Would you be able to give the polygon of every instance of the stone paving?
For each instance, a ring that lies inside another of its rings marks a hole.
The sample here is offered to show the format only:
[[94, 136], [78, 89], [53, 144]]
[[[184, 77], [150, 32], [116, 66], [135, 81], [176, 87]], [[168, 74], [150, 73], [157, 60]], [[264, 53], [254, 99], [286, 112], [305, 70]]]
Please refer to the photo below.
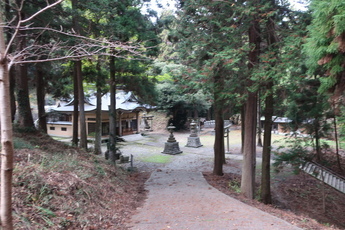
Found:
[[[148, 197], [143, 207], [139, 208], [136, 213], [132, 218], [129, 225], [130, 229], [138, 230], [157, 229], [175, 229], [182, 230], [187, 229], [204, 230], [217, 229], [215, 230], [246, 229], [290, 229], [300, 229], [283, 220], [245, 204], [222, 193], [208, 184], [202, 175], [202, 171], [211, 171], [213, 164], [213, 144], [209, 136], [200, 135], [201, 142], [204, 146], [197, 148], [184, 147], [186, 146], [189, 133], [175, 134], [175, 137], [178, 142], [183, 153], [171, 156], [162, 153], [168, 134], [149, 133], [147, 136], [135, 135], [125, 136], [126, 143], [120, 143], [122, 154], [127, 155], [133, 154], [134, 160], [134, 166], [141, 171], [148, 171], [152, 172], [151, 176], [146, 184], [146, 188], [149, 192]], [[226, 156], [234, 160], [242, 160], [241, 154], [231, 154]], [[238, 168], [227, 167], [227, 170], [233, 171], [239, 173]], [[235, 148], [230, 150], [234, 152]]]

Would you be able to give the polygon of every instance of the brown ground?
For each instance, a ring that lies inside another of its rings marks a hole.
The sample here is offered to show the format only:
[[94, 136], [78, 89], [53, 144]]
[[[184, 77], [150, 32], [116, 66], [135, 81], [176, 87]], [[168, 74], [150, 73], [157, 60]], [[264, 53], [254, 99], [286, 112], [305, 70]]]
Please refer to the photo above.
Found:
[[[132, 215], [136, 208], [142, 205], [147, 195], [144, 189], [144, 184], [150, 173], [129, 173], [107, 162], [100, 156], [96, 156], [65, 145], [39, 133], [32, 134], [16, 134], [16, 141], [22, 145], [16, 148], [15, 165], [13, 186], [13, 205], [15, 229], [125, 229], [124, 224], [128, 218]], [[255, 200], [247, 200], [236, 192], [240, 183], [239, 175], [227, 174], [221, 177], [215, 176], [208, 172], [204, 174], [208, 182], [219, 190], [248, 204], [252, 205], [306, 229], [345, 229], [345, 221], [343, 217], [345, 207], [345, 195], [325, 186], [325, 195], [326, 212], [324, 212], [322, 204], [322, 192], [323, 186], [317, 181], [310, 177], [303, 174], [293, 175], [287, 170], [276, 175], [272, 181], [273, 205], [269, 206], [262, 204]], [[228, 166], [235, 163], [231, 162]]]
[[123, 223], [129, 218], [136, 207], [141, 206], [146, 196], [143, 183], [149, 178], [149, 173], [129, 173], [107, 162], [101, 157], [68, 146], [39, 133], [31, 133], [29, 134], [16, 134], [15, 142], [21, 145], [15, 149], [15, 168], [13, 178], [13, 213], [15, 229], [84, 229], [88, 230], [95, 229], [123, 229]]
[[[209, 172], [205, 172], [204, 175], [208, 183], [224, 193], [250, 205], [254, 206], [264, 211], [283, 219], [304, 229], [345, 229], [345, 221], [344, 217], [345, 203], [345, 195], [327, 186], [323, 186], [319, 181], [308, 175], [302, 172], [297, 175], [287, 169], [275, 175], [272, 180], [272, 205], [265, 205], [256, 200], [251, 200], [247, 199], [240, 194], [238, 189], [240, 185], [241, 176], [237, 174], [226, 174], [223, 176], [216, 176]], [[227, 167], [236, 163], [231, 162]], [[257, 181], [261, 180], [258, 177]], [[325, 203], [325, 209], [323, 205]], [[323, 198], [325, 199], [323, 203]]]

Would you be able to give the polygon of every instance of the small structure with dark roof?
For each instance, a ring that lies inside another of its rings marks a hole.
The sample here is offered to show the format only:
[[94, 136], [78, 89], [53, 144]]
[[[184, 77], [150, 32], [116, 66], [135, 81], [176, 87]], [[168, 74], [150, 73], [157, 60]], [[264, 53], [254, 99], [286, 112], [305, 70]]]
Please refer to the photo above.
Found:
[[[138, 133], [140, 128], [142, 113], [154, 108], [149, 105], [141, 104], [132, 92], [127, 92], [121, 91], [116, 94], [116, 110], [117, 114], [116, 119], [116, 133], [120, 136], [136, 133]], [[72, 123], [73, 119], [74, 101], [73, 98], [70, 102], [63, 106], [52, 108], [47, 123], [48, 134], [54, 136], [71, 137], [73, 132], [73, 125]], [[84, 106], [87, 131], [88, 136], [93, 136], [96, 129], [96, 97], [92, 96], [86, 100]], [[102, 96], [102, 113], [101, 117], [102, 123], [102, 136], [109, 135], [109, 117], [110, 95], [109, 93]]]

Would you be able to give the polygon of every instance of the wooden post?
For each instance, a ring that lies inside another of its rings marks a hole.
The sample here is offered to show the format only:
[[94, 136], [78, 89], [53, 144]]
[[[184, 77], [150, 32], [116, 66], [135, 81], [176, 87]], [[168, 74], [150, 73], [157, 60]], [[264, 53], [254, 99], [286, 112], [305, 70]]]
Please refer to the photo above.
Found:
[[140, 126], [139, 117], [139, 112], [141, 111], [136, 111], [136, 115], [137, 125], [137, 129], [136, 134], [138, 134], [140, 130], [139, 131]]
[[119, 136], [122, 136], [123, 135], [122, 126], [122, 113], [120, 110], [118, 114], [119, 114]]

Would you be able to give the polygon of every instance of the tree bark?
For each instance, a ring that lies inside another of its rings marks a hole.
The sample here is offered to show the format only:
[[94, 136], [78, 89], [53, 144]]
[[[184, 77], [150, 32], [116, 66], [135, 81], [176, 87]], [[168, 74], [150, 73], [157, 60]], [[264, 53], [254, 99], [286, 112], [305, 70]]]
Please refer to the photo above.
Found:
[[258, 138], [257, 142], [257, 146], [261, 147], [263, 146], [262, 141], [262, 132], [260, 119], [261, 117], [261, 110], [260, 95], [259, 96], [258, 100], [257, 117], [257, 124], [258, 130], [257, 134]]
[[[16, 74], [17, 99], [18, 107], [18, 123], [21, 128], [34, 130], [35, 129], [31, 109], [29, 95], [28, 85], [28, 81], [27, 64], [21, 64], [15, 66]], [[20, 35], [18, 39], [17, 38], [18, 44], [18, 49], [21, 50], [25, 49], [26, 45], [25, 33], [20, 31], [19, 30]]]
[[44, 78], [44, 74], [41, 67], [41, 64], [38, 63], [36, 66], [36, 90], [38, 109], [38, 129], [45, 133], [47, 133], [47, 122], [45, 108], [45, 89]]
[[[79, 120], [80, 134], [79, 132], [80, 140], [79, 147], [85, 149], [87, 149], [87, 144], [86, 123], [85, 118], [84, 101], [85, 103], [84, 96], [83, 83], [82, 68], [82, 64], [80, 60], [74, 61], [75, 67], [76, 81], [78, 86], [79, 112]], [[76, 34], [80, 35], [81, 33], [79, 18], [78, 11], [77, 13], [78, 7], [78, 0], [72, 0], [72, 8], [75, 12], [72, 19], [73, 23], [73, 27], [76, 33]]]
[[[266, 90], [268, 94], [265, 100], [265, 119], [264, 136], [264, 140], [262, 162], [261, 192], [261, 199], [263, 203], [268, 204], [272, 204], [271, 191], [270, 164], [271, 158], [271, 148], [272, 126], [272, 118], [274, 111], [274, 106], [273, 89], [274, 83], [272, 78], [267, 81], [267, 86]], [[267, 22], [266, 26], [267, 30], [267, 39], [268, 49], [272, 52], [277, 52], [277, 44], [279, 40], [276, 34], [276, 28], [273, 16]], [[275, 2], [274, 0], [270, 1], [272, 8], [274, 8]], [[270, 65], [273, 67], [277, 64], [273, 61]]]
[[314, 122], [313, 123], [315, 134], [315, 146], [317, 162], [320, 163], [321, 161], [321, 154], [320, 137], [320, 132], [319, 134], [320, 125], [319, 118], [315, 118]]
[[244, 158], [243, 162], [242, 171], [241, 188], [241, 192], [248, 198], [254, 199], [255, 183], [256, 156], [256, 131], [257, 97], [255, 93], [249, 93], [248, 98], [246, 103], [245, 126], [245, 134], [243, 152], [243, 158]]
[[86, 124], [85, 115], [84, 102], [85, 104], [84, 95], [83, 84], [82, 67], [81, 61], [77, 61], [75, 62], [76, 66], [78, 86], [79, 107], [79, 115], [80, 135], [80, 148], [87, 149], [87, 143]]
[[333, 123], [335, 136], [336, 150], [337, 163], [339, 170], [343, 171], [341, 164], [339, 150], [339, 140], [338, 136], [337, 123], [336, 115], [334, 113]]
[[109, 119], [109, 147], [109, 157], [110, 161], [115, 163], [116, 159], [116, 89], [115, 68], [115, 59], [114, 57], [110, 57], [110, 61], [109, 65], [110, 69], [110, 97], [111, 97], [110, 101], [110, 105], [109, 112], [110, 112]]
[[224, 99], [221, 98], [221, 93], [223, 92], [224, 86], [224, 79], [222, 76], [222, 72], [220, 69], [223, 67], [219, 67], [217, 71], [217, 73], [215, 73], [213, 81], [214, 81], [214, 104], [215, 126], [215, 131], [214, 154], [214, 166], [213, 173], [216, 175], [222, 176], [223, 174], [223, 165], [225, 161], [224, 137]]
[[73, 103], [73, 119], [72, 123], [73, 127], [73, 132], [72, 143], [74, 146], [78, 146], [79, 138], [79, 105], [78, 80], [77, 76], [76, 65], [74, 61], [73, 81], [73, 92], [74, 96]]
[[244, 145], [245, 129], [245, 105], [242, 105], [241, 108], [241, 152], [243, 155], [244, 151]]
[[94, 154], [98, 155], [102, 153], [101, 147], [102, 129], [102, 91], [101, 93], [102, 88], [101, 79], [102, 77], [100, 69], [100, 61], [98, 58], [96, 69], [97, 67], [97, 73], [96, 86], [97, 90], [96, 97], [97, 102], [95, 103], [97, 104], [96, 109], [96, 124], [95, 137], [94, 150]]
[[9, 70], [10, 86], [10, 96], [11, 102], [10, 100], [11, 110], [11, 117], [13, 123], [15, 120], [16, 110], [17, 110], [15, 94], [15, 73], [14, 68], [12, 68]]
[[[6, 48], [3, 27], [0, 27], [0, 116], [1, 138], [1, 172], [0, 179], [1, 177], [0, 196], [0, 215], [1, 225], [2, 229], [9, 230], [13, 230], [12, 209], [12, 186], [13, 164], [13, 155], [14, 155], [11, 112], [10, 107], [10, 84], [7, 57], [5, 53]], [[2, 12], [0, 12], [0, 24], [3, 25], [2, 16]]]
[[[10, 96], [11, 102], [10, 100], [11, 110], [11, 117], [13, 123], [15, 120], [15, 116], [17, 108], [16, 104], [15, 91], [15, 75], [14, 68], [8, 70], [9, 74], [10, 84]], [[9, 0], [5, 0], [5, 10], [3, 13], [5, 14], [7, 18], [11, 17], [10, 10], [11, 12], [11, 6], [10, 8]], [[12, 33], [8, 28], [5, 32], [6, 38], [5, 36], [5, 40], [9, 41], [11, 39]], [[10, 52], [12, 51], [12, 48], [9, 48]]]
[[267, 90], [271, 93], [266, 97], [265, 102], [265, 112], [264, 135], [264, 141], [262, 157], [262, 166], [261, 189], [261, 198], [262, 202], [266, 204], [270, 204], [272, 203], [270, 181], [271, 181], [270, 176], [270, 172], [271, 150], [271, 140], [272, 124], [273, 108], [274, 102], [272, 90], [273, 86], [273, 82], [271, 80], [268, 84]]
[[216, 105], [217, 103], [216, 101], [215, 106], [215, 132], [214, 153], [214, 165], [213, 174], [221, 176], [223, 175], [224, 152], [224, 126], [223, 111], [220, 105]]
[[[248, 95], [246, 103], [245, 118], [245, 131], [243, 152], [243, 156], [244, 160], [242, 168], [241, 191], [247, 198], [253, 199], [255, 190], [255, 181], [256, 159], [256, 139], [257, 117], [257, 92], [252, 92], [248, 91]], [[254, 18], [250, 27], [248, 31], [249, 39], [249, 43], [255, 47], [249, 52], [249, 60], [248, 67], [250, 71], [259, 63], [260, 41], [260, 30], [259, 26], [258, 21]], [[248, 83], [248, 87], [252, 86], [253, 82], [249, 78]]]

